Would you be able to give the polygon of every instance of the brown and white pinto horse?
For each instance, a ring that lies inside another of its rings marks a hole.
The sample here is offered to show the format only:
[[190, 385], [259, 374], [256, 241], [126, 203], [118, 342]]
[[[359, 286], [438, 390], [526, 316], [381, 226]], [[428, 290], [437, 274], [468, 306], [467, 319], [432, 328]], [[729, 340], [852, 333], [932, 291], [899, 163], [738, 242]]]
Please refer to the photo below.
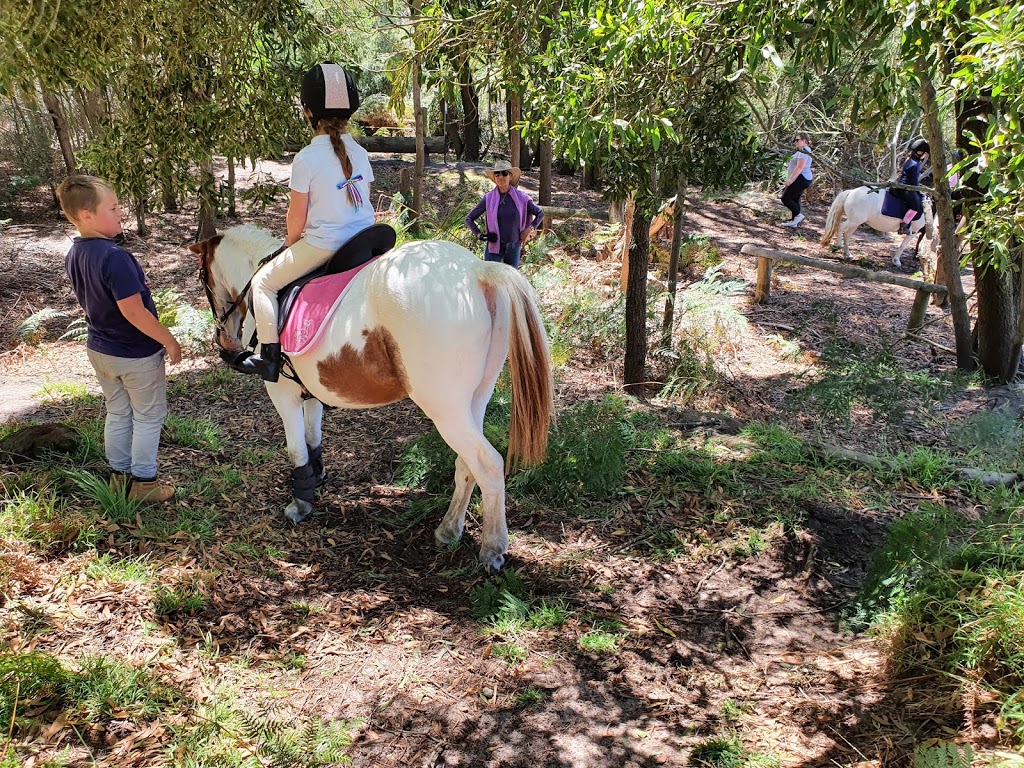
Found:
[[[314, 348], [290, 360], [296, 374], [313, 399], [303, 399], [303, 386], [285, 378], [265, 386], [283, 422], [292, 465], [293, 499], [284, 511], [292, 521], [303, 521], [312, 511], [312, 487], [324, 478], [320, 451], [323, 404], [344, 408], [372, 408], [409, 397], [422, 409], [457, 456], [453, 499], [433, 538], [444, 545], [461, 537], [473, 488], [479, 483], [482, 495], [481, 562], [490, 569], [500, 569], [509, 546], [505, 510], [505, 474], [501, 456], [483, 435], [484, 412], [507, 357], [510, 363], [513, 405], [508, 458], [509, 466], [538, 464], [544, 459], [553, 407], [550, 357], [544, 326], [531, 287], [518, 271], [501, 264], [483, 262], [458, 244], [440, 241], [417, 241], [393, 249], [365, 268], [352, 280], [347, 295]], [[218, 322], [217, 343], [224, 349], [241, 350], [254, 324], [245, 294], [260, 259], [275, 251], [280, 242], [262, 229], [244, 225], [190, 247], [201, 260], [200, 272]]]

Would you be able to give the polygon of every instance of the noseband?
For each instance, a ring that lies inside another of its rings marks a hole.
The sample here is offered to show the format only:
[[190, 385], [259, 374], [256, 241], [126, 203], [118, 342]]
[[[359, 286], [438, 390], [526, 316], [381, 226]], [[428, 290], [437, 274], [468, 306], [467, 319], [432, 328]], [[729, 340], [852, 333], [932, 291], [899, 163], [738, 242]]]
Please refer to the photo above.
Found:
[[256, 273], [264, 265], [286, 250], [286, 246], [282, 246], [259, 262], [255, 271], [236, 298], [224, 312], [218, 318], [214, 295], [209, 280], [209, 273], [207, 260], [205, 252], [200, 260], [199, 273], [199, 279], [205, 291], [214, 319], [215, 325], [218, 331], [225, 332], [225, 324], [227, 320], [244, 302], [251, 290], [251, 285]]

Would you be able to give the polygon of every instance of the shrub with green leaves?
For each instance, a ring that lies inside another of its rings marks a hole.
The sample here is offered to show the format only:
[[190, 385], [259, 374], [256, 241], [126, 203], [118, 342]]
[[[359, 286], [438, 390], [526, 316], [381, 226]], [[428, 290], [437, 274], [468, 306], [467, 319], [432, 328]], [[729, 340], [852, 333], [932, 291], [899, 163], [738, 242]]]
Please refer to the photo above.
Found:
[[958, 684], [966, 679], [994, 693], [1002, 712], [1003, 727], [1015, 740], [1024, 741], [1024, 705], [1018, 694], [1024, 686], [1024, 524], [1019, 511], [972, 522], [939, 507], [929, 507], [895, 522], [890, 528], [886, 542], [873, 561], [867, 582], [855, 605], [853, 618], [870, 622], [888, 641], [894, 671], [925, 669], [947, 675]]
[[13, 723], [16, 730], [29, 723], [24, 716], [27, 710], [35, 711], [37, 715], [64, 706], [75, 676], [63, 666], [59, 660], [47, 654], [35, 652], [27, 653], [7, 652], [0, 654], [0, 721], [6, 725]]
[[540, 466], [525, 470], [510, 478], [508, 486], [512, 493], [534, 495], [551, 504], [572, 505], [583, 499], [605, 499], [624, 484], [626, 469], [626, 455], [635, 434], [626, 415], [626, 401], [619, 397], [610, 395], [600, 402], [584, 401], [560, 414], [558, 423], [551, 431], [547, 457]]

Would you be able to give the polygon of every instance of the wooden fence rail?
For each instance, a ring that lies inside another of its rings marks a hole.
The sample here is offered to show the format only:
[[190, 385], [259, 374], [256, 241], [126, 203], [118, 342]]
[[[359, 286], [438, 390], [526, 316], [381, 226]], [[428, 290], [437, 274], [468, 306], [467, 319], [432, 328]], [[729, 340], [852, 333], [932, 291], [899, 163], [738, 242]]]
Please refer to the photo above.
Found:
[[757, 278], [754, 300], [759, 303], [765, 303], [770, 297], [771, 282], [773, 263], [777, 261], [798, 264], [836, 273], [848, 278], [895, 285], [915, 290], [916, 292], [908, 323], [908, 332], [915, 333], [922, 328], [927, 309], [928, 301], [931, 294], [944, 294], [948, 291], [945, 286], [916, 280], [899, 275], [874, 271], [850, 265], [816, 259], [786, 252], [774, 250], [746, 243], [741, 250], [742, 254], [758, 257]]

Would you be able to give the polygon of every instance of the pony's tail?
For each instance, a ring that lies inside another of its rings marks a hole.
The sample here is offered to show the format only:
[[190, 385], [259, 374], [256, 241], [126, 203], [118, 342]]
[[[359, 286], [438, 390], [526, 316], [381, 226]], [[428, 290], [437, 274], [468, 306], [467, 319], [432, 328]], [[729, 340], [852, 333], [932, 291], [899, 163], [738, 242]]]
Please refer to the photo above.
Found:
[[495, 276], [502, 275], [501, 283], [509, 298], [510, 314], [509, 363], [511, 376], [512, 408], [509, 444], [505, 470], [510, 471], [518, 466], [534, 466], [543, 462], [546, 455], [549, 427], [553, 418], [553, 383], [548, 342], [542, 318], [530, 285], [520, 273], [507, 267], [500, 267]]
[[837, 195], [832, 204], [828, 212], [825, 226], [820, 241], [820, 245], [829, 245], [832, 240], [837, 236], [842, 220], [845, 202], [851, 190], [844, 190]]

